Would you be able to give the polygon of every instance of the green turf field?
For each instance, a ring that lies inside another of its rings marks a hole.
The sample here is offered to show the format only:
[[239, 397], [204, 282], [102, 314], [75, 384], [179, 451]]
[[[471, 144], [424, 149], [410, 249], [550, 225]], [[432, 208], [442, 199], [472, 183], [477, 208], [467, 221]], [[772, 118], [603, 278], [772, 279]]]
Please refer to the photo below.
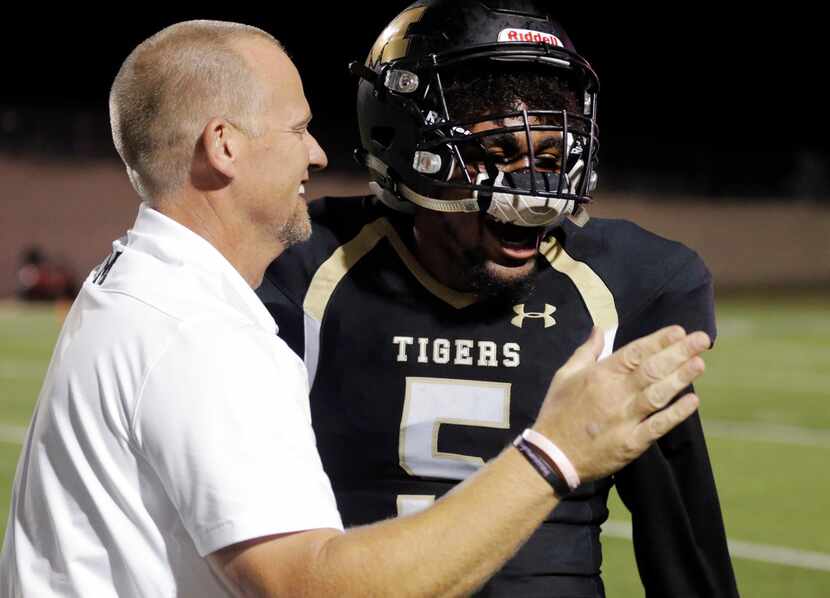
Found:
[[[733, 299], [719, 301], [719, 337], [716, 349], [707, 356], [707, 372], [698, 389], [703, 401], [701, 408], [742, 596], [753, 598], [776, 597], [805, 598], [827, 596], [830, 582], [830, 468], [830, 296], [812, 295], [805, 297], [769, 298], [765, 300]], [[28, 422], [59, 326], [59, 318], [53, 308], [31, 309], [8, 304], [0, 307], [0, 534], [5, 527], [10, 491], [18, 454], [21, 429]], [[642, 596], [629, 541], [626, 537], [626, 510], [615, 496], [611, 505], [612, 521], [604, 536], [605, 578], [610, 598]]]

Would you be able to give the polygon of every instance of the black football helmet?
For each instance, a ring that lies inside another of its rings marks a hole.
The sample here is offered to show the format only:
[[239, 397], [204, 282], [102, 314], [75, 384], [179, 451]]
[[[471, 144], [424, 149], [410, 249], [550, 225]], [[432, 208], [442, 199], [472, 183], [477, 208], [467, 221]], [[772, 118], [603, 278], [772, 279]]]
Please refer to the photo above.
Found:
[[[419, 0], [404, 10], [385, 28], [371, 50], [365, 64], [351, 63], [350, 70], [360, 77], [357, 106], [362, 147], [355, 154], [372, 172], [372, 191], [391, 208], [410, 212], [414, 205], [445, 212], [488, 212], [499, 220], [523, 226], [555, 226], [566, 216], [578, 216], [583, 204], [590, 202], [597, 179], [598, 128], [596, 123], [599, 82], [588, 62], [578, 54], [566, 33], [549, 15], [549, 2], [533, 0]], [[494, 108], [494, 113], [475, 116], [451, 113], [445, 94], [444, 81], [473, 66], [496, 69], [529, 68], [540, 77], [567, 78], [576, 98], [575, 109], [546, 109], [545, 105], [519, 109]], [[488, 136], [518, 133], [527, 136], [528, 167], [513, 173], [501, 172], [497, 161], [488, 154], [484, 146]], [[557, 131], [559, 164], [555, 169], [537, 167], [531, 136], [534, 131]], [[505, 124], [499, 127], [470, 132], [483, 122]], [[467, 167], [470, 161], [479, 162], [476, 168]]]

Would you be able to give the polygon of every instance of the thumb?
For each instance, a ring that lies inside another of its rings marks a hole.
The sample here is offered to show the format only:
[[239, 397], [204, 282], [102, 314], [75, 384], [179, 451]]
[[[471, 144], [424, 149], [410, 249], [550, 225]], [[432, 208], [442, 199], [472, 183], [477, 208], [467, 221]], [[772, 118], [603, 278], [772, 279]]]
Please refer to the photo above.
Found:
[[602, 353], [605, 344], [604, 335], [600, 328], [594, 326], [588, 338], [573, 354], [564, 367], [581, 369], [590, 365], [596, 362]]

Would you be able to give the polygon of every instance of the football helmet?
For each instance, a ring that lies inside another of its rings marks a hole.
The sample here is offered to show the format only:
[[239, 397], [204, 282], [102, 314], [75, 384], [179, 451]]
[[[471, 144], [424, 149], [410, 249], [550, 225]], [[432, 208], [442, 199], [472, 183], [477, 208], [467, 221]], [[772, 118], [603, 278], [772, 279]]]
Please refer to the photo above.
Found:
[[[373, 46], [365, 63], [352, 62], [349, 69], [359, 77], [357, 107], [362, 148], [355, 155], [372, 173], [371, 190], [388, 206], [411, 213], [416, 205], [443, 212], [484, 212], [503, 222], [521, 226], [555, 226], [567, 216], [577, 219], [596, 185], [598, 141], [597, 112], [598, 78], [587, 61], [577, 53], [567, 34], [549, 14], [549, 2], [534, 0], [419, 0], [404, 10], [385, 28]], [[530, 69], [540, 77], [566, 78], [574, 92], [576, 109], [550, 109], [546, 106], [531, 106], [524, 109], [496, 107], [488, 115], [453, 114], [447, 102], [445, 81], [474, 68], [508, 72], [512, 69]], [[488, 140], [507, 134], [526, 136], [527, 167], [507, 173], [486, 149]], [[557, 136], [557, 168], [539, 168], [532, 138], [538, 132]], [[491, 128], [476, 127], [486, 121]]]

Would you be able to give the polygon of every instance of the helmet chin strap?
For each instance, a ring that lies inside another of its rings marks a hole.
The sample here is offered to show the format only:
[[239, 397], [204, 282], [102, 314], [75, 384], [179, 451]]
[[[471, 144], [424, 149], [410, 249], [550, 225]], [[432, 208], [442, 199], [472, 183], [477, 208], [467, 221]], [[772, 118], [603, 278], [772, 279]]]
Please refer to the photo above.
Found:
[[435, 211], [450, 213], [476, 213], [482, 211], [475, 192], [474, 197], [456, 200], [442, 200], [428, 197], [418, 193], [402, 183], [397, 184], [398, 191], [404, 198], [421, 207]]
[[[395, 187], [397, 193], [407, 201], [403, 201], [393, 192], [377, 182], [369, 182], [370, 191], [383, 203], [394, 210], [409, 213], [413, 212], [412, 204], [435, 211], [450, 213], [476, 213], [481, 211], [478, 199], [474, 197], [460, 200], [442, 200], [429, 197], [418, 193], [401, 182], [396, 182]], [[363, 158], [367, 167], [385, 180], [389, 181], [389, 174], [387, 165], [376, 157], [368, 153]]]

